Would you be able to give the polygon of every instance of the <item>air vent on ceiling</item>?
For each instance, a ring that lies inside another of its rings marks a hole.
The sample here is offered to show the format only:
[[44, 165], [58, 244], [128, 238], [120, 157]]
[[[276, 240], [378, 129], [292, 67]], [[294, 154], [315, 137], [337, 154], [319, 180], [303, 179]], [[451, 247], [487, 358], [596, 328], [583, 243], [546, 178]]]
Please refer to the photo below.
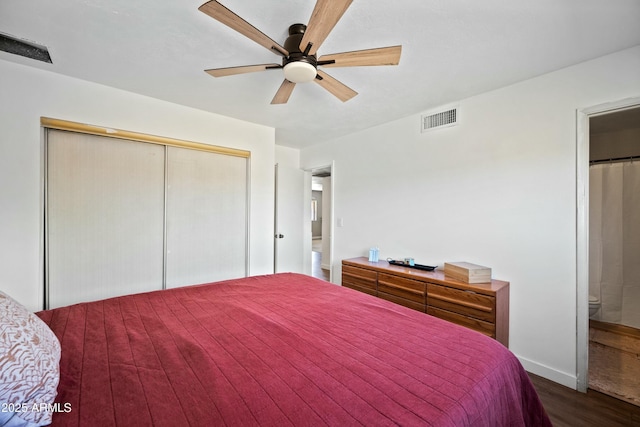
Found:
[[9, 53], [18, 55], [48, 63], [52, 63], [47, 47], [30, 41], [20, 39], [7, 34], [0, 33], [0, 51], [4, 51]]
[[457, 125], [458, 119], [458, 108], [457, 107], [431, 114], [426, 115], [422, 115], [421, 120], [422, 118], [421, 131], [424, 132], [432, 129], [453, 126]]

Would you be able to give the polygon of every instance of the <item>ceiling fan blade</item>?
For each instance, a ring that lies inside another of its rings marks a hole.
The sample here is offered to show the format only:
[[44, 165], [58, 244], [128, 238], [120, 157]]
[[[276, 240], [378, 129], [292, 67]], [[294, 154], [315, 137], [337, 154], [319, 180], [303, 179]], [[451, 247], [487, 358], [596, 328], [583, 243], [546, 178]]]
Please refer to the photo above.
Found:
[[321, 78], [314, 81], [327, 90], [342, 101], [345, 102], [357, 95], [358, 93], [329, 75], [325, 73], [321, 70], [317, 70], [318, 74]]
[[283, 56], [288, 56], [289, 53], [279, 44], [267, 36], [259, 30], [215, 0], [206, 2], [197, 9], [202, 12], [235, 30], [271, 51]]
[[296, 84], [286, 79], [285, 79], [276, 93], [271, 103], [272, 104], [282, 104], [287, 103], [288, 100]]
[[[364, 66], [398, 65], [401, 54], [402, 46], [393, 46], [389, 47], [378, 48], [340, 53], [324, 55], [318, 59], [318, 65], [325, 67], [339, 67]], [[322, 63], [325, 61], [331, 61], [328, 63]]]
[[305, 51], [310, 42], [312, 45], [308, 54], [314, 55], [318, 49], [352, 2], [352, 0], [317, 0], [306, 30], [300, 44], [300, 50]]
[[273, 63], [271, 64], [264, 64], [232, 67], [212, 69], [204, 70], [209, 74], [214, 77], [221, 77], [233, 75], [263, 71], [269, 69], [277, 69], [282, 68], [282, 65]]

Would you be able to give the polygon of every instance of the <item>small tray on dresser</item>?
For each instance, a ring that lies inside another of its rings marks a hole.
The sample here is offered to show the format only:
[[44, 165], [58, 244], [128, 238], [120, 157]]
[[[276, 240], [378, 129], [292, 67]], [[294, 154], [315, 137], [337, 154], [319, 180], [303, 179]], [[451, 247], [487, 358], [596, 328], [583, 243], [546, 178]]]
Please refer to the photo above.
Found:
[[431, 271], [435, 270], [438, 266], [431, 266], [419, 264], [410, 265], [410, 264], [400, 260], [397, 260], [387, 259], [387, 262], [392, 265], [401, 266], [426, 271]]

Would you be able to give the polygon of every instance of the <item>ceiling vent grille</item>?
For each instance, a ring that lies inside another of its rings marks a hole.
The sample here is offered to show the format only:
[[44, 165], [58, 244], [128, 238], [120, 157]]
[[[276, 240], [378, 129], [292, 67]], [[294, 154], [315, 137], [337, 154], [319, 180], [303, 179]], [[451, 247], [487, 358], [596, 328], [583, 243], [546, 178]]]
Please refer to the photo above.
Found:
[[447, 127], [456, 125], [458, 121], [458, 107], [454, 108], [432, 114], [426, 115], [422, 115], [422, 124], [421, 131], [423, 132], [437, 128]]

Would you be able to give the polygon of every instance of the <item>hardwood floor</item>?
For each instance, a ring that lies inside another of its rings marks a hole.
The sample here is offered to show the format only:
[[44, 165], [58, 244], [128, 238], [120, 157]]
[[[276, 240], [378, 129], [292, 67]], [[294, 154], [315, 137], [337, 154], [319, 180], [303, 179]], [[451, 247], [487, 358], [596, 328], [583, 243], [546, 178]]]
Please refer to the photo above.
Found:
[[581, 393], [533, 374], [529, 375], [552, 422], [555, 427], [640, 427], [640, 407], [628, 403], [589, 389], [587, 393]]

